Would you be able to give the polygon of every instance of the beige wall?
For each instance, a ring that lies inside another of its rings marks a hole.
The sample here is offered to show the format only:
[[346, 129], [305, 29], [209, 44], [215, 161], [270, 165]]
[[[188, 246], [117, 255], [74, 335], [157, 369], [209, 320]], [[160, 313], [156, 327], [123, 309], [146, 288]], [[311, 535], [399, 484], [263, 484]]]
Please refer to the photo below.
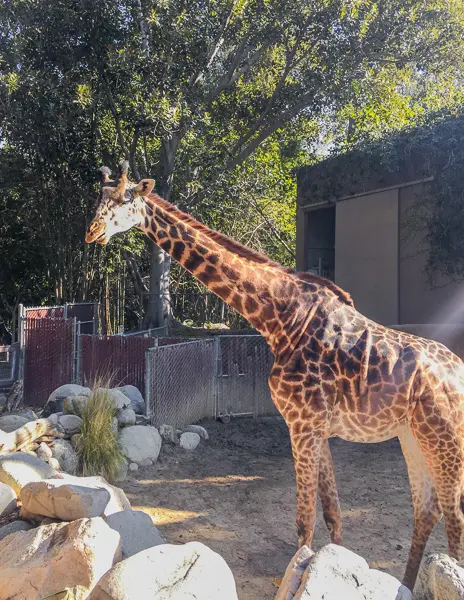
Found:
[[338, 285], [350, 292], [359, 311], [368, 317], [383, 324], [398, 323], [398, 229], [398, 189], [372, 193], [338, 202], [336, 208], [335, 280]]
[[421, 206], [420, 200], [429, 192], [425, 186], [430, 184], [417, 184], [410, 186], [403, 187], [399, 190], [400, 212], [400, 269], [399, 273], [400, 285], [400, 316], [399, 323], [407, 324], [428, 323], [464, 323], [464, 285], [453, 283], [446, 276], [435, 277], [435, 286], [432, 287], [425, 271], [429, 246], [424, 238], [425, 234], [411, 233], [410, 220], [416, 218]]

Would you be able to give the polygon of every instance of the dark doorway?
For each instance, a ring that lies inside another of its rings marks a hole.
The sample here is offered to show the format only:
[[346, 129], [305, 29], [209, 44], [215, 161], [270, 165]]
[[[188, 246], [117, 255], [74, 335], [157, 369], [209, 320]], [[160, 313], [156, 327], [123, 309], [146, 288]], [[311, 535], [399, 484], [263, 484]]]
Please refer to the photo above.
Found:
[[305, 263], [306, 270], [317, 274], [332, 280], [334, 280], [335, 268], [335, 206], [331, 206], [309, 211], [306, 213], [305, 240]]

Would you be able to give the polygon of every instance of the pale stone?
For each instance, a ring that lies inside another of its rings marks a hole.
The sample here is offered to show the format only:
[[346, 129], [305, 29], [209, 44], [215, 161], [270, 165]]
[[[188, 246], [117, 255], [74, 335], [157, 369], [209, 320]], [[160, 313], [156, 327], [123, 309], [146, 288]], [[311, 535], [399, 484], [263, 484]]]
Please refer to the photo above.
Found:
[[136, 419], [136, 415], [133, 409], [127, 408], [118, 412], [117, 417], [118, 422], [120, 427], [124, 427], [131, 426], [135, 425]]
[[50, 465], [36, 457], [22, 452], [8, 454], [0, 457], [0, 482], [9, 485], [15, 492], [18, 496], [22, 487], [28, 483], [40, 481], [54, 476], [56, 472]]
[[71, 437], [76, 434], [79, 434], [81, 431], [83, 421], [79, 416], [75, 415], [63, 415], [58, 418], [58, 423], [64, 430], [66, 436]]
[[21, 427], [27, 423], [31, 421], [31, 419], [18, 415], [7, 415], [0, 417], [0, 430], [6, 433], [10, 433]]
[[417, 600], [464, 600], [464, 569], [452, 558], [445, 554], [435, 553], [427, 556], [423, 561], [419, 574], [415, 590], [414, 597]]
[[78, 395], [80, 396], [72, 396], [65, 399], [63, 405], [63, 412], [66, 414], [72, 414], [78, 416], [82, 418], [84, 412], [88, 402], [89, 396]]
[[138, 470], [139, 467], [138, 467], [137, 463], [130, 463], [129, 465], [129, 469], [130, 471], [134, 471], [134, 472]]
[[182, 434], [180, 437], [180, 446], [187, 450], [195, 450], [200, 443], [201, 439], [197, 433], [187, 432]]
[[199, 542], [191, 542], [184, 545], [176, 545], [164, 544], [142, 551], [119, 563], [102, 577], [91, 594], [88, 600], [160, 600], [190, 599], [201, 600], [237, 600], [236, 586], [231, 570], [221, 556]]
[[74, 396], [85, 396], [87, 397], [91, 395], [91, 391], [89, 388], [85, 387], [75, 384], [66, 384], [61, 386], [52, 392], [47, 401], [47, 405], [51, 402], [56, 402], [58, 399], [63, 401], [67, 398]]
[[121, 535], [122, 545], [122, 553], [123, 559], [127, 558], [143, 550], [165, 543], [164, 539], [154, 525], [149, 515], [141, 511], [131, 510], [126, 510], [112, 514], [106, 518], [107, 524]]
[[52, 457], [53, 456], [51, 448], [45, 442], [41, 442], [38, 449], [37, 449], [36, 453], [38, 457], [46, 462], [48, 462]]
[[24, 509], [33, 514], [69, 521], [84, 517], [105, 516], [131, 508], [129, 501], [121, 489], [111, 485], [102, 477], [77, 477], [63, 473], [60, 478], [50, 479], [28, 485], [22, 491], [20, 496]]
[[112, 402], [115, 410], [121, 410], [128, 407], [130, 403], [129, 399], [123, 392], [118, 389], [97, 388], [96, 393], [104, 393], [108, 395]]
[[86, 600], [96, 584], [113, 565], [121, 559], [121, 543], [119, 534], [113, 530], [100, 518], [77, 520], [71, 523], [59, 523], [43, 526], [27, 531], [22, 531], [9, 535], [0, 542], [0, 593], [2, 599], [15, 600], [41, 600], [67, 589], [68, 596], [74, 600]]
[[48, 462], [51, 467], [56, 471], [59, 472], [61, 471], [61, 467], [59, 462], [57, 458], [51, 457]]
[[130, 385], [120, 387], [116, 388], [129, 398], [130, 402], [129, 407], [137, 414], [143, 414], [145, 409], [145, 402], [142, 395], [138, 389], [134, 386]]
[[13, 489], [8, 485], [0, 482], [0, 517], [3, 517], [11, 513], [16, 509], [17, 505], [17, 495]]
[[132, 426], [122, 429], [119, 435], [119, 442], [123, 453], [130, 461], [139, 464], [144, 460], [148, 458], [155, 462], [158, 458], [162, 441], [157, 429], [151, 426]]
[[177, 444], [179, 440], [179, 435], [175, 427], [171, 425], [161, 424], [159, 431], [160, 435], [164, 441], [169, 442], [173, 444]]
[[58, 460], [61, 470], [68, 474], [75, 475], [77, 472], [79, 464], [79, 459], [77, 454], [69, 441], [57, 439], [54, 443], [52, 451], [53, 457]]
[[184, 432], [188, 432], [197, 433], [200, 437], [200, 438], [204, 440], [208, 440], [209, 436], [205, 428], [199, 425], [189, 425], [184, 428]]
[[25, 521], [20, 520], [16, 520], [9, 523], [0, 527], [0, 541], [7, 537], [9, 535], [15, 533], [19, 531], [26, 531], [35, 527], [29, 523]]

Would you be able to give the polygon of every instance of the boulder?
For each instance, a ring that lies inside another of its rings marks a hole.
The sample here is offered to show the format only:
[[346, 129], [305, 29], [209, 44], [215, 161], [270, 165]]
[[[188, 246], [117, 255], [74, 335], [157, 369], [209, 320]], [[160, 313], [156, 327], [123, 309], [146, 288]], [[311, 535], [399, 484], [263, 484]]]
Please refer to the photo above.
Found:
[[76, 434], [80, 433], [82, 426], [83, 421], [80, 417], [76, 415], [62, 415], [58, 417], [58, 424], [63, 428], [66, 437], [71, 437]]
[[135, 425], [136, 419], [136, 415], [133, 409], [127, 408], [118, 412], [117, 417], [118, 423], [120, 427], [124, 427], [131, 426]]
[[89, 396], [80, 395], [78, 396], [71, 396], [65, 399], [63, 405], [63, 410], [64, 414], [70, 414], [78, 416], [82, 418], [84, 410], [88, 402]]
[[414, 598], [418, 600], [462, 600], [464, 597], [464, 569], [452, 558], [445, 554], [435, 553], [427, 556], [423, 561], [419, 574], [415, 590]]
[[179, 440], [179, 436], [178, 435], [177, 430], [173, 425], [161, 424], [159, 431], [160, 435], [164, 441], [169, 442], [173, 444], [177, 444]]
[[32, 514], [69, 521], [86, 517], [108, 516], [114, 513], [131, 508], [129, 501], [121, 489], [111, 485], [102, 477], [77, 477], [64, 474], [59, 478], [50, 479], [30, 484], [24, 487], [20, 495], [24, 510]]
[[41, 442], [38, 449], [37, 449], [36, 453], [38, 457], [46, 462], [48, 462], [52, 457], [53, 456], [51, 448], [45, 443]]
[[9, 535], [16, 532], [21, 531], [26, 531], [35, 527], [29, 523], [25, 521], [20, 520], [16, 520], [0, 527], [0, 541]]
[[44, 461], [32, 455], [22, 452], [16, 452], [0, 456], [0, 482], [8, 485], [19, 495], [21, 488], [31, 482], [37, 482], [55, 476], [56, 472], [53, 468]]
[[55, 471], [60, 472], [61, 472], [61, 467], [59, 461], [55, 458], [53, 457], [49, 459], [48, 463]]
[[[283, 582], [287, 586], [280, 589], [275, 600], [290, 600], [294, 597], [300, 600], [373, 600], [412, 600], [412, 593], [392, 576], [375, 570], [371, 570], [365, 560], [347, 549], [338, 545], [330, 544], [311, 555], [309, 551], [301, 555], [297, 553], [287, 569]], [[297, 591], [293, 593], [300, 577], [301, 581]]]
[[91, 391], [89, 388], [85, 387], [75, 384], [67, 384], [61, 386], [52, 392], [47, 401], [47, 405], [51, 402], [56, 402], [56, 400], [61, 400], [64, 402], [65, 399], [75, 396], [83, 396], [88, 397], [91, 395]]
[[32, 410], [31, 409], [27, 409], [17, 413], [18, 415], [28, 419], [28, 421], [33, 421], [38, 419], [39, 418], [37, 414]]
[[184, 545], [176, 545], [164, 544], [142, 551], [119, 563], [104, 575], [89, 596], [89, 600], [168, 600], [189, 598], [200, 600], [238, 600], [234, 578], [230, 569], [222, 557], [204, 545], [198, 542], [191, 542]]
[[3, 517], [9, 514], [15, 510], [17, 506], [17, 495], [13, 489], [10, 486], [0, 482], [0, 517]]
[[0, 418], [0, 430], [7, 433], [10, 433], [21, 427], [32, 420], [26, 417], [19, 415], [6, 415], [1, 417]]
[[135, 386], [129, 385], [116, 388], [117, 390], [121, 391], [124, 395], [128, 397], [130, 401], [129, 408], [133, 410], [137, 414], [143, 415], [145, 408], [145, 402], [143, 397], [139, 390]]
[[205, 428], [201, 426], [197, 425], [188, 425], [182, 430], [185, 432], [190, 432], [195, 433], [199, 435], [201, 439], [205, 440], [209, 440], [209, 436]]
[[0, 582], [1, 598], [12, 600], [41, 600], [65, 590], [68, 592], [67, 597], [76, 600], [85, 600], [95, 585], [112, 566], [121, 559], [121, 544], [119, 534], [113, 530], [100, 518], [77, 520], [71, 523], [57, 523], [43, 526], [27, 531], [22, 531], [9, 535], [0, 542]]
[[52, 457], [58, 460], [61, 470], [68, 474], [75, 475], [77, 472], [79, 464], [79, 459], [77, 454], [69, 441], [58, 439], [54, 443], [52, 450]]
[[96, 393], [107, 393], [112, 402], [115, 410], [118, 411], [128, 407], [130, 403], [129, 399], [123, 392], [118, 389], [97, 388]]
[[275, 600], [292, 600], [300, 587], [302, 578], [304, 574], [305, 570], [309, 563], [310, 558], [315, 554], [309, 547], [305, 545], [300, 548], [293, 557], [286, 570], [278, 591], [275, 597]]
[[148, 458], [155, 462], [158, 458], [162, 442], [160, 435], [155, 427], [151, 426], [138, 426], [136, 425], [122, 429], [119, 436], [119, 442], [123, 453], [130, 461], [139, 464], [144, 460]]
[[143, 550], [160, 545], [165, 543], [165, 541], [153, 523], [149, 515], [141, 511], [131, 510], [126, 510], [112, 514], [105, 519], [108, 525], [120, 534], [122, 545], [122, 555], [123, 559], [127, 558]]
[[181, 434], [180, 439], [180, 446], [187, 450], [194, 450], [199, 445], [201, 440], [200, 436], [197, 433], [187, 432]]

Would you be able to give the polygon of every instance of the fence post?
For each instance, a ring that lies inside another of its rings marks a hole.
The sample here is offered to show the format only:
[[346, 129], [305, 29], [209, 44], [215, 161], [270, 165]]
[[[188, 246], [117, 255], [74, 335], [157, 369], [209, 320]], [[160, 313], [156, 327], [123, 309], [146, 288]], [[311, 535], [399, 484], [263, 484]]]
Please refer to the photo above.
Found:
[[80, 320], [77, 324], [76, 344], [75, 367], [75, 373], [74, 375], [75, 381], [77, 384], [79, 379], [81, 370], [81, 353], [82, 349], [81, 344], [81, 323]]
[[25, 331], [26, 323], [25, 316], [26, 312], [23, 304], [20, 304], [18, 308], [18, 331], [19, 353], [18, 379], [24, 379], [24, 374], [25, 352]]
[[150, 348], [145, 353], [145, 416], [150, 419], [151, 393], [151, 374], [150, 353]]
[[[73, 317], [72, 336], [72, 383], [76, 383], [77, 365], [77, 336], [78, 338], [77, 331], [78, 326], [77, 321], [77, 317]], [[66, 308], [65, 311], [66, 313]]]
[[220, 343], [220, 336], [214, 337], [213, 367], [213, 386], [214, 408], [214, 416], [215, 420], [218, 416], [219, 400], [220, 389], [219, 391], [220, 379], [220, 368], [221, 364]]

